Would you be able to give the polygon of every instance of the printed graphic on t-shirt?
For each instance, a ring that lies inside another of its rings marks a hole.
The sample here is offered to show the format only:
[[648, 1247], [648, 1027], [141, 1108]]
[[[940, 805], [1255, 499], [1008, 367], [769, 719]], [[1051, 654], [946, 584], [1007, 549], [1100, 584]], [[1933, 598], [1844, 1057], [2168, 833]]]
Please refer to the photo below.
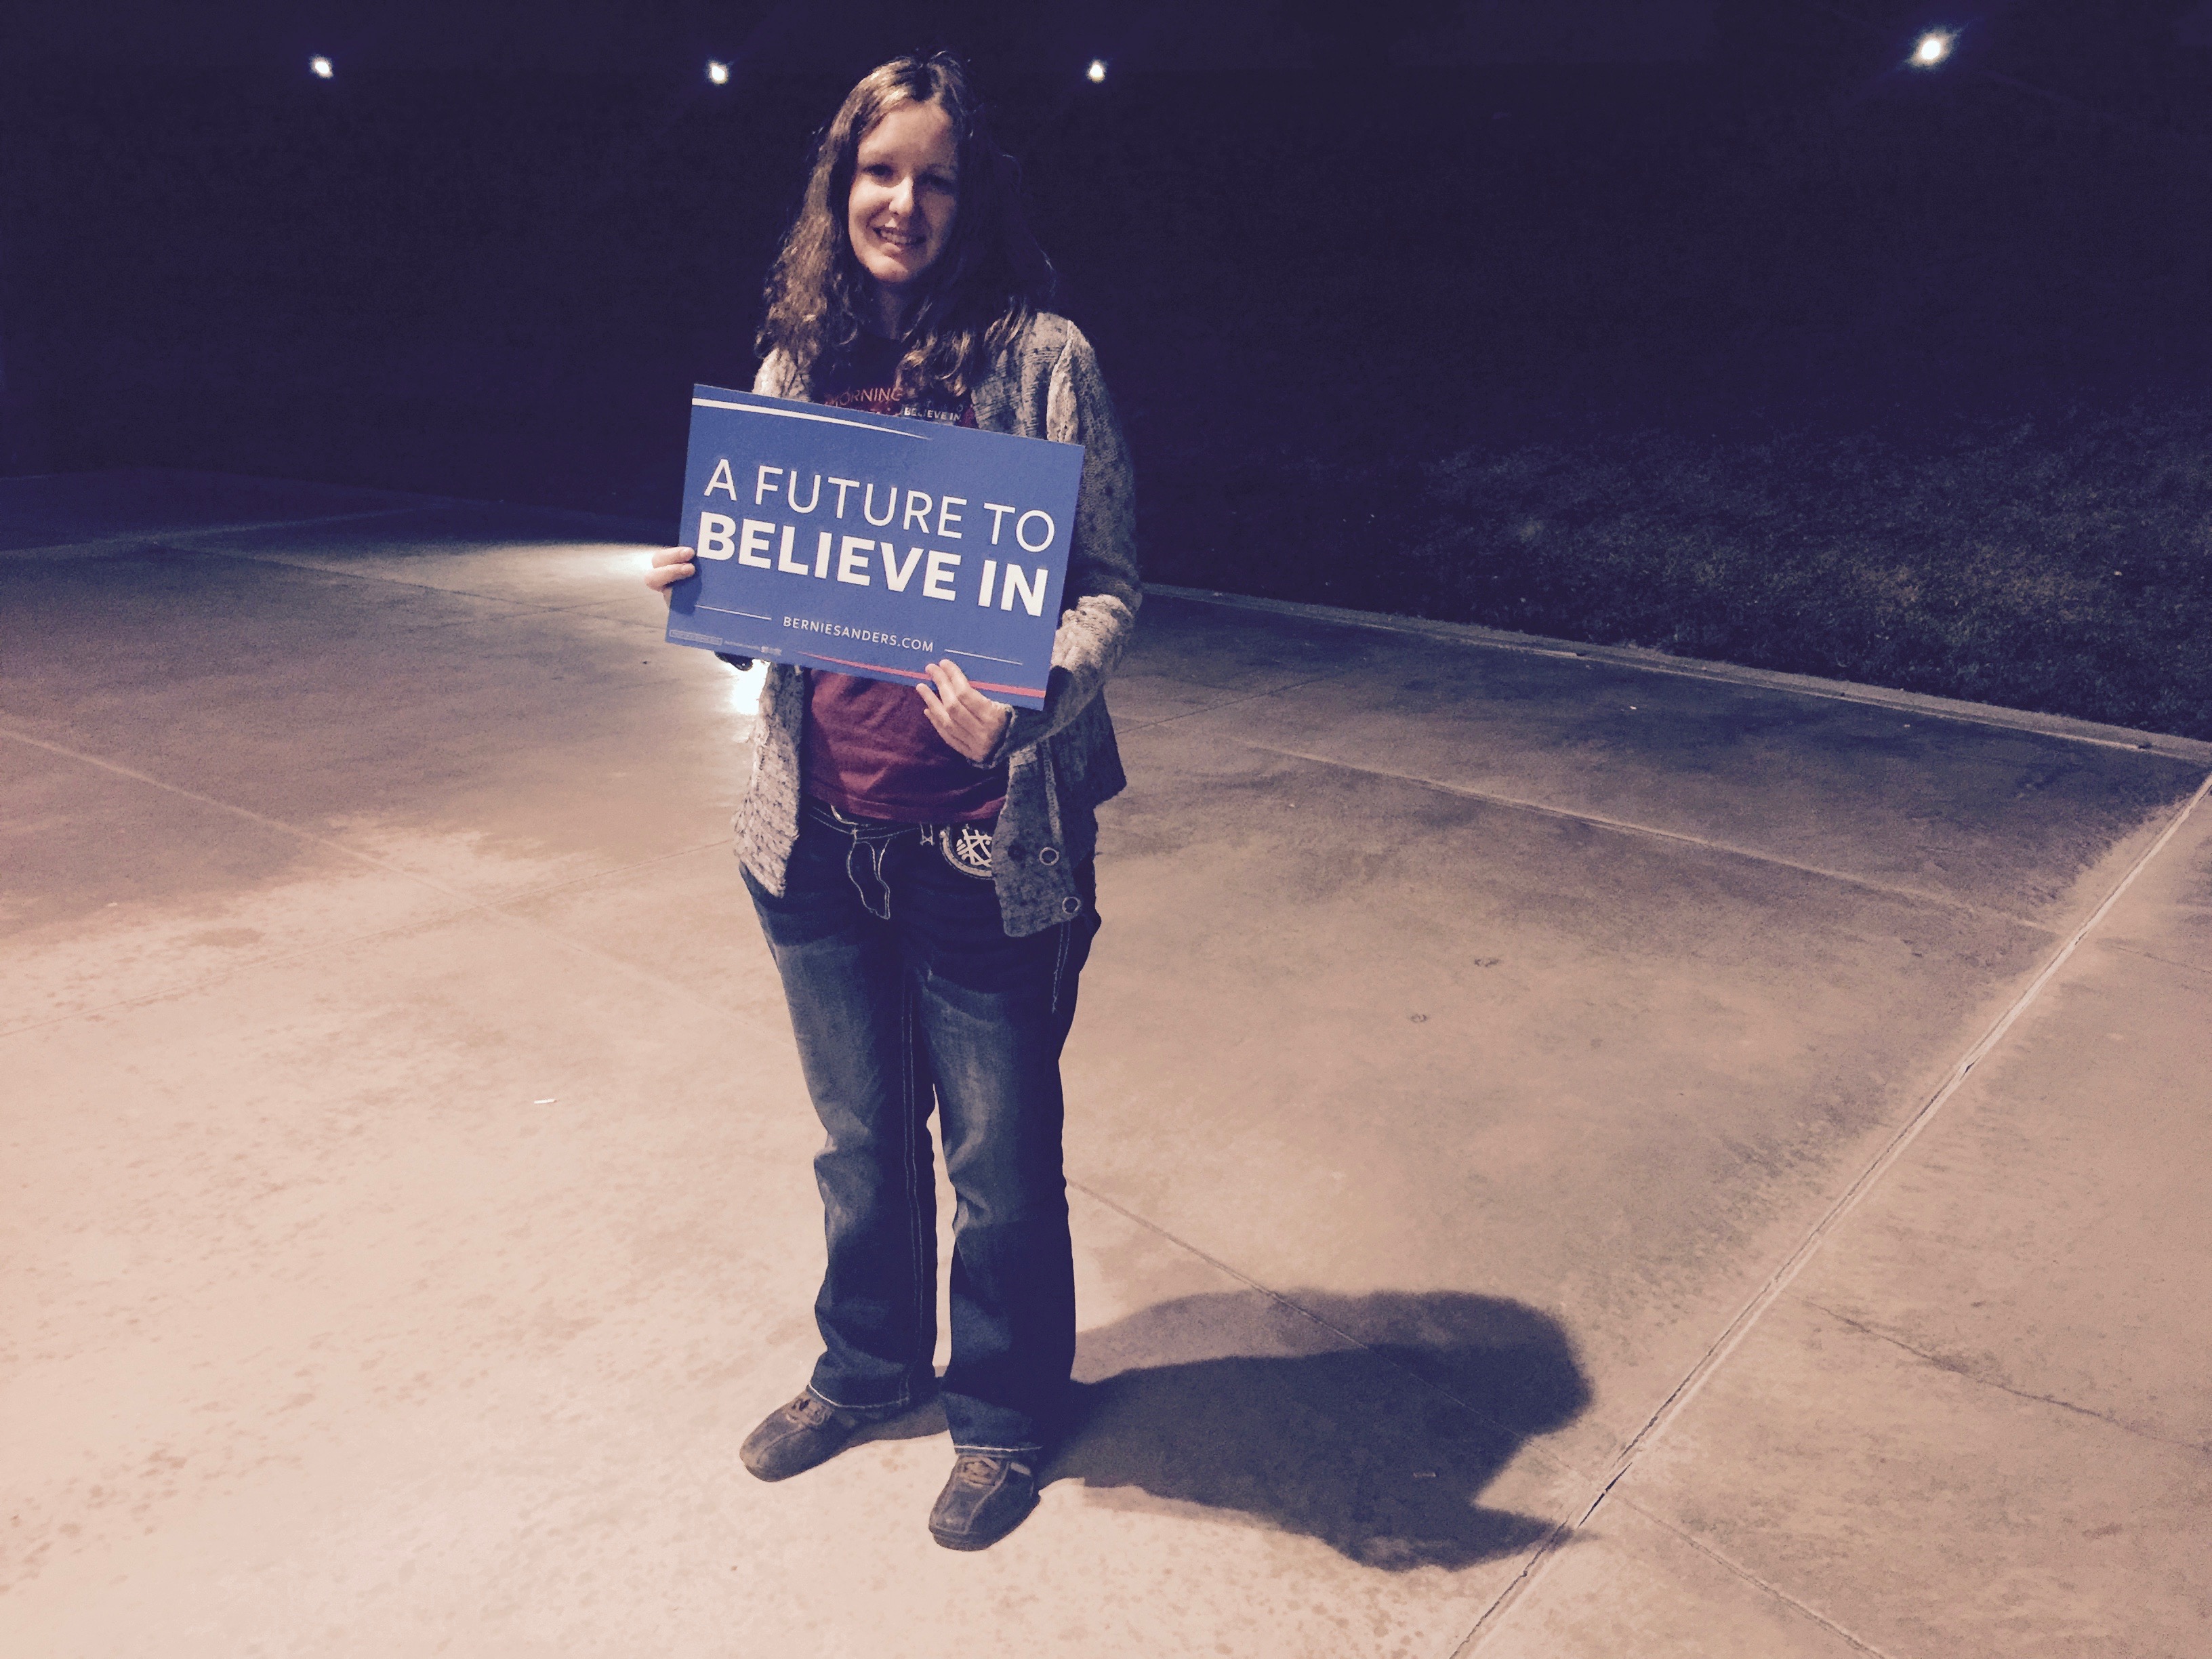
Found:
[[[878, 416], [896, 416], [907, 413], [893, 384], [859, 389], [825, 393], [820, 401], [826, 405], [855, 410]], [[977, 426], [971, 403], [964, 399], [958, 410], [923, 406], [912, 410], [909, 417], [940, 421], [970, 428]]]

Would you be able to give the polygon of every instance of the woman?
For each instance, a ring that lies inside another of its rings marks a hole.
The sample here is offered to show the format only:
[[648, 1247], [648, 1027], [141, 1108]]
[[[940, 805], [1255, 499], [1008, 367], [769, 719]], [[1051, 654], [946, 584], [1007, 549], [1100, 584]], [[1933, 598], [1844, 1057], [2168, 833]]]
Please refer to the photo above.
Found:
[[[1081, 444], [1085, 464], [1045, 708], [1016, 711], [983, 696], [948, 659], [914, 687], [775, 665], [767, 671], [750, 790], [733, 823], [741, 868], [784, 985], [809, 1089], [828, 1138], [814, 1164], [824, 1205], [830, 1261], [815, 1310], [825, 1348], [804, 1392], [758, 1425], [740, 1452], [753, 1474], [776, 1480], [821, 1463], [862, 1430], [941, 1395], [957, 1458], [928, 1524], [946, 1547], [985, 1548], [1024, 1519], [1068, 1382], [1075, 1344], [1073, 1270], [1062, 1167], [1060, 1054], [1073, 1017], [1077, 981], [1096, 931], [1093, 809], [1124, 783], [1102, 689], [1127, 642], [1140, 599], [1127, 451], [1089, 343], [1067, 320], [1042, 309], [1051, 273], [1019, 210], [1013, 165], [991, 142], [958, 59], [940, 54], [884, 64], [855, 86], [818, 143], [804, 202], [769, 278], [757, 392]], [[936, 1249], [929, 1116], [933, 1099], [956, 1196], [951, 1363], [940, 1385], [934, 1374]], [[689, 548], [658, 553], [647, 582], [662, 592], [696, 572]]]

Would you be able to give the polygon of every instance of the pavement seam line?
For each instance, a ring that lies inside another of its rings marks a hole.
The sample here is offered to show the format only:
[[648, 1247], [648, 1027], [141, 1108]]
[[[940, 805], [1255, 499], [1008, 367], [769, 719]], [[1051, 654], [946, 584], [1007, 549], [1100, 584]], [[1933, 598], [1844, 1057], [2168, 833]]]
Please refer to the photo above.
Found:
[[[266, 564], [361, 581], [407, 586], [418, 592], [470, 599], [510, 607], [498, 616], [459, 617], [450, 622], [420, 625], [422, 629], [461, 626], [582, 612], [597, 613], [611, 601], [592, 599], [572, 604], [549, 605], [409, 580], [381, 573], [357, 571], [248, 550], [187, 546], [184, 537], [155, 536], [137, 543], [150, 550], [164, 550]], [[604, 619], [653, 635], [661, 642], [665, 642], [664, 629], [653, 623], [611, 615]], [[404, 508], [350, 515], [328, 520], [303, 520], [302, 524], [343, 521], [346, 519], [380, 517], [423, 509]], [[248, 526], [240, 529], [283, 527]], [[219, 529], [194, 533], [222, 533]]]
[[2106, 941], [2104, 948], [2118, 953], [2181, 970], [2193, 976], [2212, 978], [2212, 968], [2205, 965], [2179, 961], [2136, 945], [2113, 941]]
[[419, 592], [468, 599], [508, 606], [509, 611], [494, 617], [464, 617], [449, 621], [420, 625], [423, 630], [520, 617], [544, 615], [550, 608], [522, 600], [404, 579], [378, 573], [356, 571], [234, 549], [192, 547], [166, 540], [148, 544], [153, 550], [184, 553], [198, 557], [257, 563], [368, 584], [406, 586]]
[[1326, 756], [1237, 738], [1243, 747], [1372, 776], [1384, 777], [1463, 798], [1631, 835], [1670, 842], [1728, 856], [1787, 869], [1887, 896], [1938, 905], [2048, 934], [2058, 931], [2049, 925], [1949, 896], [1893, 884], [1686, 833], [1487, 791], [1418, 775], [1362, 765]]
[[1826, 1629], [1856, 1650], [1881, 1659], [1891, 1659], [1890, 1654], [1771, 1583], [1714, 1547], [1648, 1507], [1623, 1495], [1618, 1501], [1748, 1584], [1782, 1602]]
[[2108, 1413], [2081, 1406], [2059, 1397], [2017, 1388], [1975, 1373], [1869, 1323], [1852, 1317], [1809, 1297], [1800, 1298], [1803, 1304], [1852, 1329], [1893, 1346], [1928, 1365], [1968, 1383], [2005, 1394], [2025, 1401], [2046, 1405], [2101, 1423], [2131, 1437], [2211, 1455], [2212, 1443], [2184, 1439], [2140, 1428]]
[[[89, 541], [54, 543], [35, 547], [6, 550], [0, 557], [25, 559], [89, 556], [137, 549], [159, 550], [193, 537], [243, 533], [282, 528], [303, 528], [392, 516], [427, 510], [420, 505], [273, 520], [252, 520], [183, 529], [159, 528], [139, 533], [94, 538]], [[178, 546], [172, 550], [192, 552], [211, 550]]]
[[401, 869], [337, 842], [232, 803], [223, 801], [119, 763], [8, 727], [0, 726], [1, 737], [172, 793], [284, 835], [322, 847], [371, 866], [419, 883], [450, 897], [465, 900], [465, 896], [431, 879]]
[[[574, 605], [552, 605], [411, 580], [380, 572], [356, 570], [242, 550], [218, 548], [198, 548], [178, 545], [170, 550], [199, 556], [237, 560], [334, 576], [361, 582], [406, 586], [419, 592], [469, 599], [513, 606], [512, 616], [543, 616], [589, 610], [608, 601], [586, 600]], [[507, 620], [505, 617], [465, 620]], [[645, 629], [651, 624], [637, 623], [632, 625]]]
[[[307, 830], [173, 784], [140, 771], [0, 726], [0, 736], [167, 792], [335, 853], [445, 896], [460, 907], [452, 915], [478, 912], [547, 936], [573, 951], [601, 963], [635, 980], [677, 994], [721, 1016], [731, 1012], [700, 994], [687, 983], [653, 974], [544, 925], [505, 911], [494, 902], [473, 897], [433, 878], [401, 867]], [[696, 847], [666, 857], [697, 851]]]
[[[1731, 1321], [1619, 1455], [1613, 1472], [1578, 1519], [1559, 1536], [1580, 1531], [1632, 1469], [1644, 1449], [1667, 1432], [1813, 1259], [1831, 1232], [1839, 1226], [1955, 1095], [1975, 1067], [1991, 1053], [2159, 854], [2171, 842], [2212, 790], [2212, 774], [2207, 774], [2189, 799], [2108, 893], [1954, 1067], [1948, 1078], [1848, 1186]], [[1540, 1546], [1528, 1571], [1508, 1585], [1484, 1610], [1459, 1651], [1470, 1656], [1501, 1626], [1512, 1608], [1559, 1558], [1558, 1545], [1550, 1539]]]
[[216, 967], [177, 984], [15, 1025], [0, 1027], [0, 1041], [110, 1012], [143, 1007], [192, 994], [250, 971], [325, 954], [441, 925], [483, 910], [501, 915], [503, 921], [529, 922], [497, 911], [496, 904], [515, 904], [730, 845], [726, 840], [702, 843], [582, 876], [524, 888], [497, 902], [459, 900], [452, 908], [416, 919]]
[[1066, 1185], [1267, 1297], [1286, 1310], [1325, 1330], [1461, 1409], [1486, 1426], [1515, 1440], [1515, 1455], [1529, 1449], [1556, 1468], [1587, 1483], [1593, 1478], [1538, 1442], [1538, 1438], [1499, 1422], [1437, 1382], [1397, 1363], [1360, 1338], [1286, 1295], [1261, 1282], [1089, 1185], [1068, 1176]]

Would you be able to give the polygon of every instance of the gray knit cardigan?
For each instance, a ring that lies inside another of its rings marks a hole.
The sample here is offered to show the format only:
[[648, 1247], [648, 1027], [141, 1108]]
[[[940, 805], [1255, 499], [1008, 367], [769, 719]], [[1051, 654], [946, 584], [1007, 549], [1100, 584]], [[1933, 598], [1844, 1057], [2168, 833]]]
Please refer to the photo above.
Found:
[[[1074, 873], [1096, 848], [1095, 806], [1121, 791], [1126, 782], [1103, 691], [1129, 639], [1143, 594], [1134, 542], [1133, 478], [1123, 435], [1088, 340], [1064, 317], [1041, 313], [972, 392], [975, 419], [981, 428], [1079, 444], [1085, 453], [1062, 602], [1043, 710], [1016, 709], [990, 764], [1007, 764], [1007, 792], [994, 838], [995, 883], [1005, 930], [1013, 937], [1033, 933], [1081, 914]], [[781, 895], [804, 793], [802, 732], [807, 696], [805, 669], [771, 664], [761, 698], [750, 787], [732, 821], [736, 851], [744, 868], [770, 893]], [[804, 397], [792, 386], [789, 360], [778, 351], [763, 362], [753, 390], [768, 396]]]

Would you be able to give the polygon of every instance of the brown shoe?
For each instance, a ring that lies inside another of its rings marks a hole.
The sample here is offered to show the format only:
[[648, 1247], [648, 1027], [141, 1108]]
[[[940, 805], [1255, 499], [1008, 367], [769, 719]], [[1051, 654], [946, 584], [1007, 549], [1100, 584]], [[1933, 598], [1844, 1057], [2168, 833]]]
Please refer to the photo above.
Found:
[[967, 1453], [958, 1455], [952, 1472], [931, 1514], [928, 1528], [938, 1543], [950, 1549], [973, 1551], [990, 1547], [1018, 1526], [1037, 1503], [1036, 1485], [1033, 1468], [1011, 1455]]
[[746, 1437], [740, 1449], [740, 1461], [750, 1473], [765, 1481], [781, 1480], [819, 1465], [838, 1452], [864, 1426], [859, 1420], [849, 1419], [809, 1390], [772, 1413]]

